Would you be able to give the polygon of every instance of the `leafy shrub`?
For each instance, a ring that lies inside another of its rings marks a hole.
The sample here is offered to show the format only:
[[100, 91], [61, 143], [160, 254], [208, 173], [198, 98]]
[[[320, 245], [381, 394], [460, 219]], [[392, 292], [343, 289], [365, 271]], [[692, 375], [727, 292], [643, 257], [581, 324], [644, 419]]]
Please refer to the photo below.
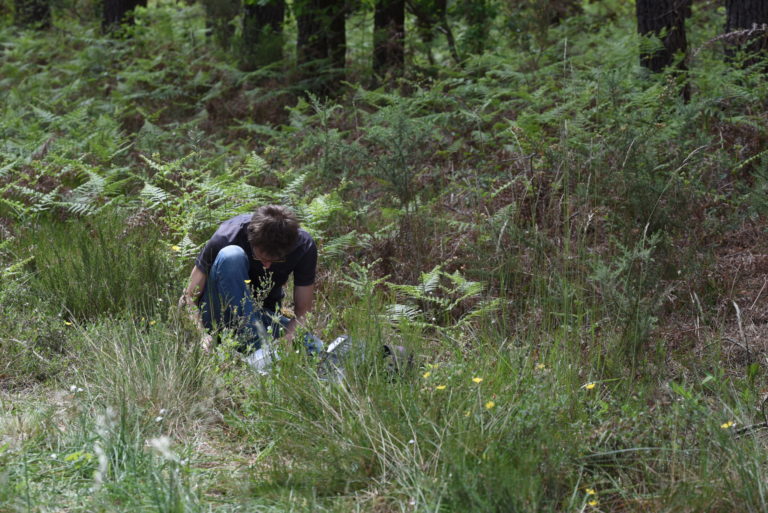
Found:
[[620, 346], [610, 349], [614, 356], [627, 357], [634, 363], [657, 322], [657, 311], [664, 297], [658, 267], [654, 260], [654, 252], [662, 239], [659, 233], [648, 236], [644, 232], [642, 238], [633, 246], [618, 245], [618, 253], [610, 263], [596, 261], [591, 280], [601, 297], [601, 304], [620, 333]]
[[384, 107], [373, 115], [365, 129], [365, 139], [371, 147], [370, 152], [372, 165], [371, 174], [383, 184], [395, 197], [400, 207], [407, 210], [417, 197], [417, 193], [414, 183], [429, 155], [427, 147], [432, 133], [428, 121], [411, 115], [405, 102], [397, 102], [392, 105]]

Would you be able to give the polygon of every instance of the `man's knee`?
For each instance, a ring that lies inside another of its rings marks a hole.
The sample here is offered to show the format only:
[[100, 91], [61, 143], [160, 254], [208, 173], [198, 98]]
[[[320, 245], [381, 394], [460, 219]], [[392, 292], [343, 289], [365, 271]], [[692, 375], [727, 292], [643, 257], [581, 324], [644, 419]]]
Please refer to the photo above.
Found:
[[249, 263], [248, 258], [244, 250], [240, 247], [236, 245], [229, 245], [220, 250], [213, 265], [219, 268], [228, 269], [243, 266], [247, 269]]

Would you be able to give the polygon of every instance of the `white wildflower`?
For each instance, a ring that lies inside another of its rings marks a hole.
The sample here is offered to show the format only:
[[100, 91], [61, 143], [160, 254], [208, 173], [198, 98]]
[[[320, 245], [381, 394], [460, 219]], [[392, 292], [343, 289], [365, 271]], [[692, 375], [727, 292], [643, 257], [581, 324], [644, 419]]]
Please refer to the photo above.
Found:
[[171, 439], [167, 436], [164, 435], [159, 437], [148, 440], [148, 444], [155, 450], [156, 450], [161, 457], [166, 460], [178, 462], [179, 460], [178, 456], [170, 449], [171, 443]]
[[104, 415], [96, 415], [96, 432], [102, 439], [106, 439], [116, 424], [116, 419], [117, 415], [115, 411], [112, 407], [108, 407]]
[[98, 461], [98, 466], [94, 473], [95, 489], [99, 489], [106, 479], [108, 470], [108, 459], [104, 450], [99, 442], [94, 443], [94, 452], [96, 453]]

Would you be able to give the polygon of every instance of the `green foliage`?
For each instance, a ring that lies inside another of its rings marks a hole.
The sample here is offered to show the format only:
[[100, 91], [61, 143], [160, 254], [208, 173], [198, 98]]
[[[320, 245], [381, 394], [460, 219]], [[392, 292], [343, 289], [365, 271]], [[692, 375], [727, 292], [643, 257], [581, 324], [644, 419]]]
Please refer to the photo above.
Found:
[[394, 98], [394, 103], [382, 107], [373, 114], [364, 130], [366, 141], [370, 147], [369, 152], [372, 163], [371, 174], [391, 191], [397, 200], [399, 206], [407, 211], [418, 195], [415, 189], [415, 182], [428, 155], [428, 147], [431, 136], [429, 123], [425, 119], [411, 115], [406, 104]]
[[451, 273], [445, 272], [438, 266], [428, 272], [422, 273], [419, 285], [387, 284], [405, 303], [396, 303], [389, 306], [388, 313], [392, 321], [407, 320], [423, 327], [436, 327], [447, 324], [454, 329], [465, 327], [470, 320], [478, 318], [488, 320], [498, 311], [499, 299], [489, 299], [483, 297], [484, 284], [469, 280], [458, 271]]
[[620, 346], [610, 349], [611, 357], [626, 357], [635, 362], [657, 323], [657, 312], [663, 301], [665, 292], [661, 289], [658, 268], [654, 261], [654, 254], [661, 241], [660, 234], [647, 235], [647, 227], [640, 240], [630, 247], [617, 243], [619, 254], [608, 263], [596, 261], [590, 280], [600, 296], [603, 307], [618, 328], [620, 335]]
[[150, 315], [159, 309], [165, 309], [169, 294], [180, 283], [174, 278], [169, 246], [161, 242], [159, 233], [150, 225], [130, 225], [124, 213], [117, 210], [92, 217], [54, 223], [41, 224], [28, 230], [22, 243], [32, 256], [35, 271], [29, 285], [37, 296], [58, 305], [67, 317], [81, 321], [128, 310]]

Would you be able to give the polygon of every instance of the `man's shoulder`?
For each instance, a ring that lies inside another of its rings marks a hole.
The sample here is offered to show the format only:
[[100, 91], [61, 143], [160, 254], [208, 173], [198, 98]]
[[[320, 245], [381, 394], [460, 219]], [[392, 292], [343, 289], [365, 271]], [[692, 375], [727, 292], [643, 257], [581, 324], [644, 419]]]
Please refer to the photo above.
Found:
[[303, 229], [299, 229], [298, 239], [296, 243], [294, 251], [300, 252], [303, 254], [311, 252], [317, 252], [316, 244], [313, 238], [310, 233]]
[[314, 244], [315, 242], [313, 238], [309, 232], [302, 228], [300, 228], [298, 232], [298, 240], [299, 244], [304, 243], [309, 243]]
[[239, 228], [246, 227], [250, 222], [252, 218], [252, 214], [244, 213], [246, 214], [240, 214], [228, 219], [221, 223], [221, 226], [227, 225], [228, 226], [236, 226]]
[[236, 236], [237, 234], [246, 230], [252, 216], [248, 214], [242, 214], [233, 217], [222, 222], [216, 230], [216, 235], [222, 236], [223, 235]]

